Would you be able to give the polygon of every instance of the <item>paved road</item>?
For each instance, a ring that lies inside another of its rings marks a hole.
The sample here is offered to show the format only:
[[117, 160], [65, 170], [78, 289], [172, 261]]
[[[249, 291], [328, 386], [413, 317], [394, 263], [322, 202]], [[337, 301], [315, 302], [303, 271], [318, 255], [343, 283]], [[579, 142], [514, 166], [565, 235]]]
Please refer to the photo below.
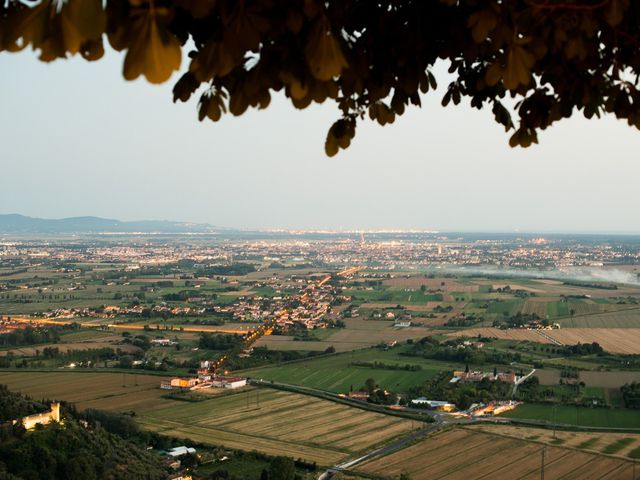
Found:
[[536, 372], [536, 369], [534, 368], [526, 375], [515, 381], [511, 394], [511, 398], [515, 397], [517, 390], [518, 386], [528, 379], [529, 378]]

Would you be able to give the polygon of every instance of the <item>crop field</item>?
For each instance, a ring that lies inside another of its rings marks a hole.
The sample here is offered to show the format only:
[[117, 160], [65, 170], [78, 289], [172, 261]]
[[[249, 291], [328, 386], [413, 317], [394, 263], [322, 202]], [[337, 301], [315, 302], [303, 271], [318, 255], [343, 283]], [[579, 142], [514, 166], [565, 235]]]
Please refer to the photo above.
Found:
[[[357, 470], [366, 474], [397, 478], [400, 474], [405, 473], [415, 480], [433, 480], [440, 479], [455, 480], [507, 478], [511, 480], [538, 479], [540, 475], [542, 445], [504, 436], [462, 429], [454, 429], [436, 435], [395, 453], [363, 463]], [[545, 446], [545, 478], [573, 480], [632, 478], [633, 464], [623, 459], [551, 446]]]
[[358, 409], [312, 397], [269, 389], [250, 389], [239, 393], [195, 403], [187, 403], [154, 410], [138, 416], [138, 420], [145, 428], [181, 438], [250, 451], [255, 450], [272, 455], [284, 455], [316, 462], [321, 465], [329, 465], [410, 431], [413, 427], [412, 421]]
[[[568, 328], [562, 329], [546, 330], [544, 333], [565, 345], [574, 345], [580, 343], [588, 343], [597, 342], [607, 351], [615, 353], [632, 354], [640, 354], [640, 328], [608, 328]], [[471, 337], [482, 336], [507, 340], [524, 340], [542, 343], [551, 343], [534, 330], [516, 329], [503, 330], [495, 328], [471, 328], [447, 334], [451, 336], [466, 336]]]
[[384, 342], [396, 341], [400, 342], [409, 339], [418, 339], [436, 333], [423, 327], [417, 327], [401, 328], [393, 327], [393, 323], [379, 320], [365, 320], [361, 318], [347, 318], [345, 320], [347, 327], [342, 329], [335, 329], [331, 335], [322, 341], [297, 341], [289, 336], [272, 336], [262, 337], [255, 345], [260, 346], [266, 346], [271, 349], [278, 350], [296, 350], [319, 351], [332, 346], [339, 352], [347, 351], [369, 347]]
[[442, 301], [444, 296], [440, 293], [430, 294], [422, 291], [418, 288], [413, 288], [390, 287], [386, 288], [377, 288], [365, 289], [361, 288], [345, 290], [343, 294], [350, 295], [356, 300], [360, 300], [368, 303], [375, 302], [388, 302], [398, 304], [410, 304], [415, 303], [419, 304], [431, 301]]
[[640, 328], [612, 329], [614, 328], [570, 328], [548, 331], [546, 333], [566, 345], [573, 345], [579, 343], [585, 343], [598, 342], [606, 351], [627, 354], [640, 354]]
[[423, 284], [427, 289], [442, 290], [447, 293], [456, 292], [479, 292], [479, 286], [471, 283], [463, 283], [456, 279], [448, 278], [425, 278], [421, 276], [410, 276], [408, 277], [398, 277], [384, 281], [384, 285], [387, 285], [395, 287], [405, 287], [419, 289]]
[[450, 333], [447, 336], [458, 337], [462, 336], [471, 337], [475, 337], [480, 336], [505, 340], [528, 341], [542, 343], [550, 343], [550, 341], [537, 333], [533, 330], [521, 329], [509, 329], [505, 330], [489, 327], [484, 328], [472, 328]]
[[538, 300], [527, 299], [521, 309], [521, 313], [526, 314], [535, 314], [542, 318], [546, 318], [547, 310], [547, 302]]
[[486, 313], [501, 314], [514, 315], [520, 311], [524, 303], [522, 300], [507, 300], [503, 301], [495, 302], [490, 303]]
[[[368, 378], [374, 378], [380, 387], [394, 391], [406, 391], [411, 387], [419, 384], [435, 376], [439, 371], [461, 369], [464, 365], [458, 365], [415, 357], [402, 357], [393, 349], [385, 352], [378, 349], [366, 349], [350, 353], [346, 353], [275, 366], [270, 366], [243, 371], [242, 375], [285, 383], [310, 387], [340, 393], [346, 393], [352, 388], [357, 391], [363, 386]], [[353, 365], [352, 362], [380, 362], [386, 365], [418, 365], [421, 369], [416, 371], [400, 370], [394, 370], [382, 368], [373, 368]]]
[[563, 327], [570, 328], [640, 328], [640, 309], [635, 308], [633, 309], [625, 309], [613, 312], [600, 313], [578, 316], [571, 318], [564, 319], [560, 322]]
[[168, 406], [179, 402], [161, 398], [166, 392], [159, 389], [160, 380], [164, 377], [152, 375], [134, 375], [114, 373], [54, 372], [0, 372], [0, 384], [6, 384], [11, 390], [29, 395], [36, 399], [47, 398], [53, 400], [63, 400], [75, 403], [79, 409], [92, 408], [117, 411], [134, 411], [138, 412], [163, 405]]
[[125, 352], [130, 353], [141, 350], [139, 348], [129, 344], [120, 344], [122, 337], [114, 336], [97, 339], [77, 342], [61, 343], [54, 343], [42, 344], [35, 346], [31, 346], [8, 348], [0, 351], [0, 356], [8, 355], [9, 351], [18, 356], [35, 356], [38, 350], [40, 353], [45, 347], [56, 348], [61, 352], [67, 352], [71, 350], [81, 350], [105, 348], [119, 349]]
[[[626, 383], [636, 382], [640, 382], [640, 371], [594, 371], [580, 370], [578, 379], [585, 383], [587, 387], [619, 388]], [[555, 385], [559, 384], [560, 378], [560, 370], [554, 369], [547, 368], [537, 370], [535, 375], [543, 385]]]
[[640, 429], [640, 411], [636, 410], [620, 408], [592, 408], [560, 405], [556, 406], [555, 411], [552, 405], [548, 404], [542, 404], [526, 403], [519, 406], [515, 409], [504, 413], [499, 416], [503, 417], [527, 419], [561, 423], [572, 425], [576, 425], [593, 427], [626, 428]]
[[509, 425], [499, 425], [486, 423], [465, 427], [470, 430], [480, 432], [491, 433], [519, 439], [530, 440], [546, 444], [557, 445], [600, 453], [609, 453], [614, 445], [621, 447], [611, 454], [619, 456], [632, 458], [633, 452], [640, 444], [640, 434], [628, 433], [596, 432], [566, 431], [529, 427]]

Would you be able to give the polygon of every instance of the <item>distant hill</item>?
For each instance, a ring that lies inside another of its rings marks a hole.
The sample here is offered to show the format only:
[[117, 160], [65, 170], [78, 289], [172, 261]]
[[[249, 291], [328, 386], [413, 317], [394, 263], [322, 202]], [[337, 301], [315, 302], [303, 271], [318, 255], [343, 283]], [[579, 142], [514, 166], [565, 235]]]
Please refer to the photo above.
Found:
[[46, 219], [36, 218], [15, 214], [0, 214], [0, 234], [58, 234], [81, 233], [132, 233], [136, 232], [147, 233], [215, 233], [218, 229], [212, 225], [181, 222], [161, 221], [123, 221], [89, 216], [58, 219]]

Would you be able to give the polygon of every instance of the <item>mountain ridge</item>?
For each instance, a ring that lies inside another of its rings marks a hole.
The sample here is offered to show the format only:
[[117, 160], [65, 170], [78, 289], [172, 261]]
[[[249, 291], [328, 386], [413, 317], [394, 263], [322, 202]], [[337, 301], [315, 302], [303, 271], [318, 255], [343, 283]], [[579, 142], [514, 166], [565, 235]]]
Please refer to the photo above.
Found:
[[47, 219], [32, 217], [13, 213], [11, 214], [0, 214], [0, 234], [47, 233], [51, 234], [62, 233], [158, 233], [215, 233], [220, 229], [209, 224], [201, 223], [180, 222], [161, 220], [124, 221], [94, 216], [84, 216], [53, 219]]

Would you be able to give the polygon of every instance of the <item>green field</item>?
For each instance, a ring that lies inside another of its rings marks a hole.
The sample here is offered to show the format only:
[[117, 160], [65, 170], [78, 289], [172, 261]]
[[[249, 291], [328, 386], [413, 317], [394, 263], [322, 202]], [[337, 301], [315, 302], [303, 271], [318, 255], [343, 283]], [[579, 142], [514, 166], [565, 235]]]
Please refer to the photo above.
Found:
[[618, 311], [603, 313], [598, 313], [582, 315], [564, 319], [560, 322], [563, 327], [574, 328], [640, 328], [640, 309], [634, 308], [626, 308]]
[[363, 289], [349, 289], [344, 291], [344, 294], [353, 296], [355, 300], [360, 300], [366, 302], [393, 303], [400, 304], [417, 304], [443, 300], [443, 294], [434, 294], [424, 293], [417, 289], [392, 287], [394, 288], [385, 287], [387, 288], [377, 288], [369, 290]]
[[582, 426], [598, 427], [621, 428], [640, 428], [640, 410], [596, 408], [579, 407], [558, 405], [555, 413], [552, 405], [546, 404], [523, 404], [515, 409], [500, 415], [502, 417], [549, 421], [550, 422], [556, 421], [558, 423]]
[[487, 313], [500, 314], [514, 315], [520, 311], [524, 303], [522, 300], [506, 300], [502, 301], [496, 302], [491, 302], [488, 307]]
[[547, 314], [550, 319], [561, 317], [569, 316], [569, 306], [567, 302], [555, 301], [557, 302], [551, 302], [547, 303]]
[[[250, 377], [315, 388], [340, 393], [348, 392], [352, 388], [356, 390], [360, 389], [368, 378], [374, 378], [380, 387], [394, 391], [407, 391], [410, 387], [420, 384], [433, 377], [440, 371], [459, 369], [465, 366], [430, 360], [417, 357], [406, 357], [399, 355], [402, 347], [386, 351], [374, 348], [334, 355], [298, 362], [243, 371], [242, 374]], [[401, 365], [411, 364], [420, 366], [421, 370], [414, 371], [373, 368], [350, 365], [354, 362], [377, 362], [388, 364]]]

